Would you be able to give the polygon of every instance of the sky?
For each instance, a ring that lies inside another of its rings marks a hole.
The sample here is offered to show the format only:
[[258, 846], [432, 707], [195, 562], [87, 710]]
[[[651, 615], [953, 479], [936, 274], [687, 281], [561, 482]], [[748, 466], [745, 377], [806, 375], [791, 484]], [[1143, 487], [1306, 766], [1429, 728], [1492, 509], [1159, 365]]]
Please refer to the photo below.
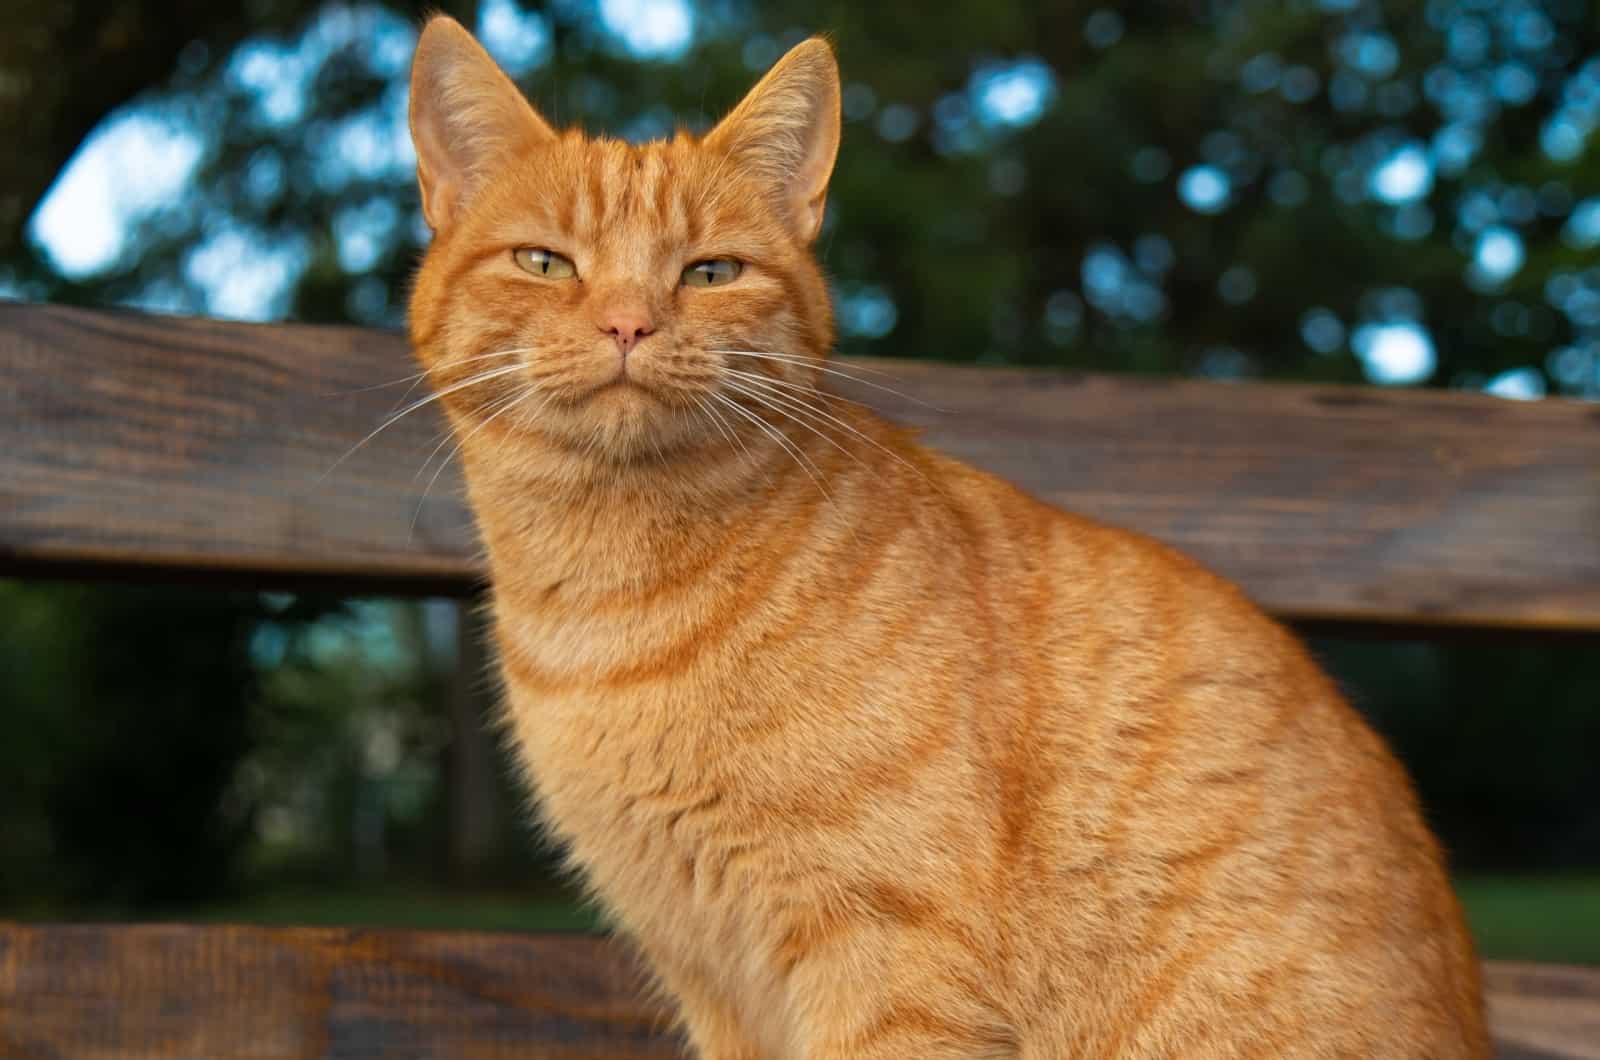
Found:
[[[137, 103], [114, 114], [93, 133], [57, 179], [31, 220], [30, 231], [60, 271], [69, 276], [87, 276], [112, 266], [124, 251], [129, 227], [137, 217], [183, 194], [205, 152], [204, 137], [157, 106]], [[416, 37], [409, 23], [380, 9], [360, 11], [353, 17], [322, 18], [289, 49], [263, 41], [247, 42], [230, 59], [229, 77], [259, 91], [261, 111], [269, 120], [286, 125], [300, 118], [310, 81], [330, 53], [357, 33], [369, 38], [377, 72], [394, 76], [406, 67]], [[629, 53], [643, 59], [675, 59], [694, 41], [694, 12], [685, 0], [598, 0], [598, 21]], [[500, 63], [516, 77], [537, 66], [548, 51], [549, 33], [540, 14], [524, 11], [512, 0], [485, 0], [475, 32]], [[252, 297], [238, 290], [223, 299], [236, 316], [259, 318], [269, 315], [272, 298], [264, 291]], [[382, 148], [370, 141], [341, 143], [343, 158], [370, 159]], [[407, 168], [415, 163], [402, 127], [383, 130], [396, 144], [404, 141], [401, 161]], [[230, 283], [219, 268], [200, 266], [210, 283]]]

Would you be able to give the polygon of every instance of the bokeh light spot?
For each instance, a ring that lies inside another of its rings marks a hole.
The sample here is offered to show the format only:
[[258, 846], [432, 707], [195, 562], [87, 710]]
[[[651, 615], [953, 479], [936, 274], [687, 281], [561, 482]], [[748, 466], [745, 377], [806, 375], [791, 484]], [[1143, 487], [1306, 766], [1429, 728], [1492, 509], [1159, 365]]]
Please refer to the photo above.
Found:
[[1433, 184], [1433, 170], [1427, 153], [1419, 143], [1411, 142], [1403, 145], [1392, 152], [1372, 171], [1369, 182], [1370, 192], [1383, 202], [1396, 205], [1411, 202], [1427, 195]]
[[1383, 385], [1406, 385], [1424, 381], [1433, 374], [1436, 364], [1436, 353], [1431, 337], [1421, 325], [1412, 320], [1362, 325], [1352, 335], [1352, 346], [1362, 361], [1365, 373], [1370, 381]]
[[1496, 225], [1485, 229], [1479, 236], [1473, 256], [1473, 271], [1478, 278], [1490, 284], [1498, 284], [1507, 280], [1520, 270], [1525, 260], [1525, 250], [1522, 238], [1517, 232], [1504, 226]]
[[80, 278], [108, 269], [123, 252], [128, 226], [151, 209], [175, 199], [192, 178], [204, 151], [203, 141], [193, 132], [151, 110], [135, 108], [116, 116], [92, 133], [50, 188], [29, 222], [29, 235], [43, 246], [53, 265], [67, 277]]
[[633, 55], [640, 58], [671, 60], [679, 57], [687, 50], [693, 39], [693, 13], [686, 0], [599, 0], [599, 11], [602, 24]]
[[1180, 177], [1178, 183], [1178, 195], [1185, 205], [1200, 213], [1211, 214], [1219, 213], [1227, 206], [1231, 192], [1231, 180], [1221, 168], [1211, 165], [1199, 165], [1188, 168]]
[[1520, 367], [1501, 372], [1494, 376], [1483, 388], [1485, 392], [1499, 397], [1516, 400], [1536, 400], [1545, 396], [1546, 387], [1543, 375], [1534, 367]]
[[1056, 94], [1055, 74], [1049, 66], [1037, 59], [1023, 59], [1011, 64], [988, 67], [977, 72], [973, 77], [970, 88], [980, 120], [986, 124], [1019, 127], [1030, 125], [1037, 121]]
[[542, 16], [535, 12], [525, 12], [515, 0], [483, 0], [478, 16], [478, 36], [481, 42], [501, 66], [515, 78], [548, 61], [550, 41], [549, 31]]

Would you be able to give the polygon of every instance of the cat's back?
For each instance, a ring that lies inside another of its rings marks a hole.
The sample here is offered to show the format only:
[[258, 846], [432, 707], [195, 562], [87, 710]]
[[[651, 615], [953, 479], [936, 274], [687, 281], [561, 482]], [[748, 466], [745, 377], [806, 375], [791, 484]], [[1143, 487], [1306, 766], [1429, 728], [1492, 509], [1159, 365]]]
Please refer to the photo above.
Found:
[[[1058, 1023], [1053, 1036], [1087, 1055], [1169, 1055], [1192, 1046], [1195, 1026], [1210, 1026], [1222, 1056], [1229, 1042], [1277, 1042], [1278, 1056], [1317, 1040], [1316, 1056], [1487, 1056], [1476, 961], [1437, 849], [1402, 769], [1292, 635], [1253, 605], [1239, 589], [1163, 543], [1059, 511], [1002, 482], [951, 461], [940, 476], [961, 523], [993, 643], [987, 646], [996, 694], [974, 717], [994, 758], [997, 859], [1006, 869], [1016, 945], [1036, 950], [1025, 964], [1040, 971], [1028, 1009]], [[1081, 1022], [1063, 996], [1098, 996], [1099, 1015]]]

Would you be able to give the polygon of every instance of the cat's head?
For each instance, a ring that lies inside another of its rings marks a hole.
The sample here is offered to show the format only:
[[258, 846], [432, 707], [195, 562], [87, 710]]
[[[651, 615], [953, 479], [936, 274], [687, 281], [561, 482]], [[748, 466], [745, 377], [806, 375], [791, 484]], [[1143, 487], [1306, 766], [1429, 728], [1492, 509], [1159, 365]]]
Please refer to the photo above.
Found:
[[410, 116], [424, 213], [434, 234], [409, 304], [413, 345], [460, 432], [498, 441], [515, 432], [611, 460], [638, 460], [704, 445], [748, 414], [764, 415], [747, 392], [814, 384], [813, 366], [831, 348], [833, 322], [825, 283], [812, 253], [840, 134], [838, 71], [830, 46], [818, 38], [799, 44], [710, 132], [637, 145], [550, 127], [462, 26], [441, 15], [427, 23], [413, 63]]

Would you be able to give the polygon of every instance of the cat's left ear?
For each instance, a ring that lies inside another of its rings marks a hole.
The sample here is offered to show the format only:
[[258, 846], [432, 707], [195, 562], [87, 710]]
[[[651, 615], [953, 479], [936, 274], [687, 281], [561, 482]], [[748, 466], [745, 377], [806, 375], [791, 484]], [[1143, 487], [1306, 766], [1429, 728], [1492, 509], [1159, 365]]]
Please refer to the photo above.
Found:
[[446, 15], [432, 17], [421, 34], [413, 61], [410, 91], [410, 125], [418, 162], [418, 176], [424, 214], [431, 228], [437, 233], [454, 219], [493, 166], [518, 151], [556, 136], [526, 101], [516, 86], [465, 28]]
[[831, 45], [816, 36], [795, 46], [779, 61], [734, 110], [706, 136], [706, 145], [726, 152], [770, 187], [795, 233], [808, 243], [815, 239], [822, 223], [828, 181], [836, 158], [840, 137], [840, 77]]

